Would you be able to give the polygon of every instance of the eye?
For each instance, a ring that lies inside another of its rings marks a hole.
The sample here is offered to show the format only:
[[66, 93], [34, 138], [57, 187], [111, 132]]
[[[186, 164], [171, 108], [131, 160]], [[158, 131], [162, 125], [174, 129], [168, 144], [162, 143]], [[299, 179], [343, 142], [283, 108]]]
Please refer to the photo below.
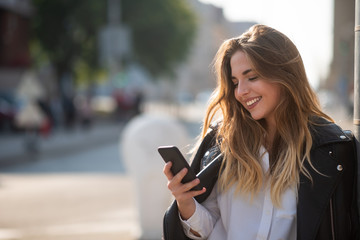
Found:
[[255, 80], [259, 77], [258, 76], [254, 76], [256, 77], [252, 77], [247, 80], [251, 81]]
[[238, 82], [233, 82], [234, 89], [235, 88], [239, 87], [238, 86]]

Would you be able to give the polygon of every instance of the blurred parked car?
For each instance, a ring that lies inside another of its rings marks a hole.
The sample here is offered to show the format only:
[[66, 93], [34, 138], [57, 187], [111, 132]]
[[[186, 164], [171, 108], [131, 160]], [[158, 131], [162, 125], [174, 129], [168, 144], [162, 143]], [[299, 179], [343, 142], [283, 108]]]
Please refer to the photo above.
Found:
[[15, 122], [15, 117], [19, 110], [19, 101], [17, 100], [15, 96], [9, 93], [0, 93], [0, 132], [13, 131], [17, 131], [18, 129]]
[[98, 95], [93, 97], [90, 102], [91, 110], [95, 112], [95, 113], [106, 114], [111, 114], [115, 111], [116, 107], [116, 103], [115, 99], [111, 96], [102, 95]]

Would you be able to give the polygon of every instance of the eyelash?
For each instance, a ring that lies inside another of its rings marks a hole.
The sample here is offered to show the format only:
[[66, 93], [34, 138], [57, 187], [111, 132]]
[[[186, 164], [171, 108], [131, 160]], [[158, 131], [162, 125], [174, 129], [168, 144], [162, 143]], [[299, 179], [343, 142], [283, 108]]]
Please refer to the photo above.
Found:
[[[257, 76], [247, 79], [250, 81], [253, 81], [257, 79], [259, 77]], [[237, 82], [235, 83], [234, 84], [235, 89], [238, 85], [238, 82]]]

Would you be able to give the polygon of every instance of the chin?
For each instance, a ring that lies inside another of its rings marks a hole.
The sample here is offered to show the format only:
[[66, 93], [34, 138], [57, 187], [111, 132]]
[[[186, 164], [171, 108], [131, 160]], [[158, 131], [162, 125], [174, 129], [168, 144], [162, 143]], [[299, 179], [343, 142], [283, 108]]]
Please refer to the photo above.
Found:
[[255, 115], [251, 115], [252, 118], [257, 121], [262, 119], [264, 117], [262, 117]]

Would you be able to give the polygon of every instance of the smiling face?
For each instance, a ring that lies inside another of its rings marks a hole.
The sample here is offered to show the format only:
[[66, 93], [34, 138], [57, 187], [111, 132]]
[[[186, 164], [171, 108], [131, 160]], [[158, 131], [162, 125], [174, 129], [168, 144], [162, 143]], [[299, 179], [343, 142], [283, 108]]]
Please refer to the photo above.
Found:
[[281, 91], [280, 85], [273, 83], [261, 78], [252, 67], [244, 52], [240, 51], [236, 51], [230, 59], [231, 77], [234, 84], [234, 93], [236, 100], [240, 102], [245, 109], [251, 114], [252, 118], [256, 120], [265, 119], [267, 126], [275, 127], [276, 125], [274, 112], [279, 103], [280, 103]]

